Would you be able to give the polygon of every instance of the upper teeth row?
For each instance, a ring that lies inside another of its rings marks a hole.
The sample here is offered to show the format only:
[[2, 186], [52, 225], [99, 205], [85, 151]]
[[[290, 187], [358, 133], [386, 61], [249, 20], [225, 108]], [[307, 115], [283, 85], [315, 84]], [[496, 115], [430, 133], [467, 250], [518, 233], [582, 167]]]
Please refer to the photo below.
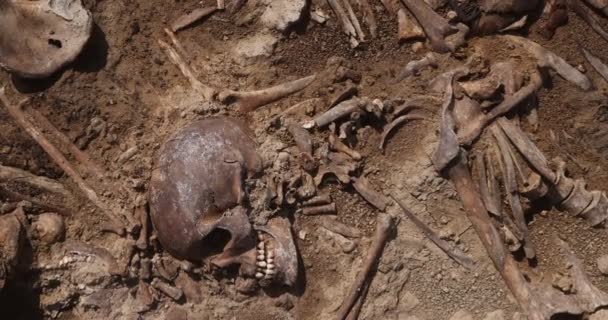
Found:
[[264, 242], [264, 236], [262, 233], [258, 233], [258, 238], [259, 242], [257, 248], [257, 272], [255, 276], [258, 280], [264, 279], [268, 280], [272, 280], [275, 276], [276, 272], [274, 261], [275, 253], [273, 249], [270, 245], [270, 241]]

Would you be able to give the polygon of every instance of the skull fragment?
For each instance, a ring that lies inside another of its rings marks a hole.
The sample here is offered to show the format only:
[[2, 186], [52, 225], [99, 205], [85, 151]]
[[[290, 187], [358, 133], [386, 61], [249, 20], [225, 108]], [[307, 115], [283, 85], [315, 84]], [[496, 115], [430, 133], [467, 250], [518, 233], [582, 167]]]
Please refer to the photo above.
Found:
[[262, 160], [256, 150], [256, 145], [248, 128], [241, 122], [228, 118], [210, 118], [192, 124], [182, 129], [164, 144], [151, 180], [150, 195], [151, 218], [161, 244], [171, 254], [177, 258], [197, 261], [209, 257], [212, 265], [222, 268], [238, 264], [240, 276], [258, 279], [263, 286], [272, 283], [294, 284], [297, 277], [297, 256], [289, 223], [283, 219], [275, 218], [266, 225], [255, 229], [250, 223], [246, 206], [247, 194], [244, 187], [245, 179], [257, 177], [262, 172]]

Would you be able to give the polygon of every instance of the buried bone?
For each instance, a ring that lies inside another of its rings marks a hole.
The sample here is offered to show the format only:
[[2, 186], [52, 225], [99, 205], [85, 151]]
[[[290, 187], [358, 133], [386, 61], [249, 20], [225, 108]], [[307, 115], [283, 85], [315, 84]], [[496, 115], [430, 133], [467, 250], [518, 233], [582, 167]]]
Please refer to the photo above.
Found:
[[446, 41], [446, 37], [459, 31], [458, 29], [452, 26], [442, 17], [438, 14], [422, 0], [401, 0], [409, 10], [416, 18], [424, 30], [430, 42], [430, 45], [434, 52], [445, 53], [453, 51], [453, 45], [451, 45]]

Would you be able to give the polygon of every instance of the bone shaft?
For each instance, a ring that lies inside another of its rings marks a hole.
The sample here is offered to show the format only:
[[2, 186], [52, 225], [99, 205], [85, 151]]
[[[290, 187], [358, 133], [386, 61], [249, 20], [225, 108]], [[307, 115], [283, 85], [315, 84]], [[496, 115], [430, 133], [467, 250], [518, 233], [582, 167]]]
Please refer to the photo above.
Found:
[[357, 36], [357, 33], [354, 27], [347, 14], [342, 6], [339, 2], [341, 0], [327, 0], [335, 14], [337, 15], [342, 24], [344, 31], [348, 36], [355, 37]]
[[601, 61], [598, 57], [594, 55], [588, 50], [584, 48], [582, 48], [584, 54], [587, 60], [597, 72], [601, 75], [604, 80], [608, 82], [608, 66]]
[[330, 194], [322, 194], [324, 195], [319, 195], [311, 199], [304, 202], [302, 206], [313, 206], [330, 204], [332, 202]]
[[26, 171], [19, 169], [0, 165], [0, 181], [9, 181], [22, 182], [29, 185], [51, 193], [57, 194], [68, 197], [69, 193], [63, 185], [51, 179], [44, 177], [34, 175]]
[[137, 248], [141, 250], [146, 250], [148, 246], [149, 226], [149, 222], [148, 215], [147, 211], [145, 207], [141, 206], [136, 209], [137, 212], [138, 210], [138, 215], [140, 220], [141, 226], [140, 234], [136, 244]]
[[364, 15], [365, 22], [367, 23], [369, 30], [370, 33], [372, 37], [373, 38], [377, 37], [377, 31], [378, 27], [376, 18], [371, 5], [370, 4], [368, 0], [358, 0], [359, 6]]
[[172, 286], [168, 284], [157, 279], [156, 279], [152, 282], [152, 286], [156, 289], [162, 292], [169, 297], [175, 301], [176, 301], [180, 300], [183, 295], [183, 291], [180, 289]]
[[524, 277], [512, 256], [507, 254], [502, 241], [475, 187], [468, 168], [463, 159], [460, 159], [460, 161], [448, 169], [448, 176], [453, 183], [460, 197], [468, 217], [471, 223], [479, 236], [491, 259], [515, 298], [524, 312], [528, 313], [529, 319], [540, 320], [544, 320], [542, 313], [534, 307], [533, 297], [530, 289]]
[[378, 262], [389, 236], [393, 223], [392, 217], [385, 214], [381, 214], [378, 216], [376, 229], [372, 243], [365, 259], [363, 263], [362, 268], [358, 274], [348, 294], [344, 300], [338, 312], [337, 320], [344, 320], [348, 315], [363, 291], [365, 283], [371, 275], [371, 271]]
[[315, 124], [319, 127], [324, 127], [328, 125], [332, 122], [349, 115], [355, 112], [362, 112], [362, 109], [360, 107], [360, 103], [358, 99], [352, 99], [343, 102], [339, 104], [322, 114], [318, 116], [314, 119]]
[[355, 13], [351, 3], [352, 0], [343, 0], [348, 14], [351, 21], [359, 38], [360, 41], [365, 41], [365, 35], [358, 19]]

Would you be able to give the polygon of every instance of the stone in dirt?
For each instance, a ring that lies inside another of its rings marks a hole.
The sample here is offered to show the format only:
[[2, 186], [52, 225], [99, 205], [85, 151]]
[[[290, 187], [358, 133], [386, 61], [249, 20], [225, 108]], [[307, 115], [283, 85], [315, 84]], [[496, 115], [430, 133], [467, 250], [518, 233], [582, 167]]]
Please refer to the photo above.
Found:
[[460, 309], [462, 310], [458, 310], [449, 320], [474, 320], [473, 316], [468, 312], [468, 311]]
[[235, 49], [237, 56], [242, 59], [254, 59], [259, 58], [270, 57], [273, 53], [277, 44], [278, 40], [273, 36], [269, 34], [255, 34], [257, 35], [240, 40]]
[[420, 303], [419, 299], [412, 293], [409, 291], [405, 291], [401, 296], [399, 300], [399, 305], [400, 311], [404, 312], [408, 312], [416, 308]]
[[597, 259], [597, 263], [599, 271], [604, 275], [608, 275], [608, 255], [603, 255]]
[[267, 6], [260, 19], [263, 25], [271, 29], [283, 32], [284, 31], [296, 23], [300, 20], [306, 6], [307, 1], [303, 0], [264, 0]]

